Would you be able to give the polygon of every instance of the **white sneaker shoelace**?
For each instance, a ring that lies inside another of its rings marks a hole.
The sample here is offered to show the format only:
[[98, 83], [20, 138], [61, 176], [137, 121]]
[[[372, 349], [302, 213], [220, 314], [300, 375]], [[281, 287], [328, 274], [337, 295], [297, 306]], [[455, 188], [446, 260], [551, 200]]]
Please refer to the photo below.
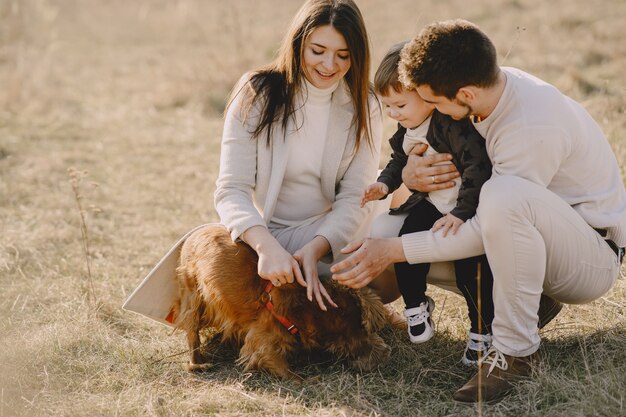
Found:
[[411, 326], [416, 326], [427, 322], [427, 321], [430, 316], [428, 309], [429, 303], [422, 303], [419, 307], [412, 308], [405, 311], [405, 314], [407, 318], [408, 324]]
[[492, 338], [491, 335], [484, 335], [470, 332], [468, 337], [467, 348], [474, 351], [480, 352], [484, 352], [488, 350], [491, 345]]
[[486, 376], [489, 376], [493, 370], [497, 367], [504, 371], [508, 370], [508, 363], [503, 353], [496, 349], [495, 347], [491, 346], [484, 357], [480, 361], [480, 365], [489, 364], [490, 366]]

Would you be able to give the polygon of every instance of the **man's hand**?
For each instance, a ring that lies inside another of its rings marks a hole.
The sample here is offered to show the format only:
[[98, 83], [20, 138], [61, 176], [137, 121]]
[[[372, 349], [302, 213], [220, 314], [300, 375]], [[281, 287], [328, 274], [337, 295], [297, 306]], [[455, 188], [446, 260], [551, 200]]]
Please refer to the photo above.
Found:
[[409, 189], [423, 192], [427, 192], [450, 188], [454, 187], [455, 183], [451, 181], [460, 176], [459, 172], [453, 164], [449, 164], [433, 165], [443, 162], [451, 161], [453, 156], [445, 153], [425, 156], [421, 156], [427, 149], [429, 145], [421, 144], [417, 144], [412, 150], [408, 156], [407, 163], [402, 172], [402, 179], [404, 183]]
[[378, 182], [371, 184], [367, 187], [362, 196], [360, 204], [360, 207], [364, 207], [365, 204], [371, 201], [379, 200], [384, 197], [389, 193], [389, 189], [387, 185], [381, 182]]
[[447, 215], [439, 219], [433, 224], [432, 231], [436, 232], [441, 229], [443, 230], [443, 237], [447, 236], [448, 231], [451, 231], [454, 236], [458, 229], [464, 222], [464, 221], [449, 213]]
[[360, 288], [364, 287], [381, 274], [389, 264], [406, 261], [402, 245], [401, 238], [377, 239], [368, 238], [366, 239], [354, 242], [343, 248], [341, 252], [345, 254], [352, 253], [349, 257], [331, 267], [332, 278], [342, 284], [352, 288]]

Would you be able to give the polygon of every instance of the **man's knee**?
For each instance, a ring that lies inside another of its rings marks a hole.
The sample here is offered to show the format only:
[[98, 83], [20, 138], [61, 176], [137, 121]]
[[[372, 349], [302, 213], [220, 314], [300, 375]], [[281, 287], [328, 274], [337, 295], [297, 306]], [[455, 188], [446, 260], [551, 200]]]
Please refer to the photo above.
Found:
[[492, 178], [483, 185], [480, 195], [480, 200], [477, 212], [480, 219], [482, 233], [484, 239], [492, 233], [499, 234], [503, 224], [507, 224], [511, 222], [513, 218], [525, 217], [529, 215], [528, 205], [530, 194], [529, 185], [532, 185], [529, 181], [518, 177], [510, 176], [498, 176]]
[[480, 195], [480, 202], [478, 208], [478, 212], [481, 218], [481, 224], [485, 221], [498, 216], [510, 209], [519, 208], [522, 203], [528, 199], [528, 193], [525, 191], [528, 180], [513, 176], [496, 176], [487, 181], [482, 187]]

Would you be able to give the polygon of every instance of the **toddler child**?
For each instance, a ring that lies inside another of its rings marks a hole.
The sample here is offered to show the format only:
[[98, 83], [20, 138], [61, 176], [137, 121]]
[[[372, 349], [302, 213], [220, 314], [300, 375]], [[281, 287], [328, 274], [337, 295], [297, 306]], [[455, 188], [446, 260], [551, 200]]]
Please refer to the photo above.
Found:
[[[363, 194], [361, 206], [371, 201], [383, 198], [398, 188], [402, 182], [401, 175], [411, 150], [418, 144], [428, 144], [426, 155], [436, 153], [450, 153], [454, 164], [461, 175], [454, 187], [427, 193], [413, 192], [406, 202], [396, 209], [392, 209], [390, 214], [408, 214], [400, 231], [400, 235], [431, 229], [435, 231], [443, 228], [444, 237], [449, 231], [454, 234], [462, 223], [475, 215], [481, 186], [491, 175], [491, 163], [486, 152], [484, 139], [478, 134], [469, 120], [455, 120], [438, 112], [431, 104], [424, 102], [415, 90], [406, 90], [399, 81], [397, 67], [404, 42], [393, 46], [383, 59], [375, 75], [375, 90], [380, 97], [387, 114], [399, 123], [398, 130], [389, 141], [393, 152], [391, 159], [374, 184], [369, 185]], [[491, 323], [493, 319], [492, 285], [493, 278], [485, 255], [477, 257], [455, 261], [456, 284], [466, 300], [471, 324], [467, 345], [462, 360], [465, 365], [476, 365], [481, 355], [491, 346]], [[431, 264], [410, 264], [403, 262], [394, 264], [398, 285], [404, 301], [410, 339], [414, 344], [428, 341], [434, 335], [434, 325], [432, 319], [434, 301], [426, 295], [426, 278]]]

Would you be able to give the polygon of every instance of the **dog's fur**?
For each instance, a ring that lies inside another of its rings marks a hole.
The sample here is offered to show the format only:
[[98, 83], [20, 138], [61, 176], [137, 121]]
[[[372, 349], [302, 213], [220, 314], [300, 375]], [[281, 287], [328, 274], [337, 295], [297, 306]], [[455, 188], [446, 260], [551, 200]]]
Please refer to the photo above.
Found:
[[387, 312], [379, 298], [370, 289], [354, 290], [330, 283], [324, 285], [339, 308], [331, 307], [325, 312], [306, 298], [306, 289], [296, 283], [274, 288], [271, 292], [275, 313], [286, 317], [299, 327], [298, 336], [291, 335], [259, 301], [267, 282], [257, 275], [257, 255], [250, 247], [242, 243], [234, 243], [223, 226], [210, 225], [193, 233], [186, 241], [181, 250], [177, 276], [181, 295], [174, 309], [176, 328], [186, 331], [190, 352], [189, 370], [204, 370], [212, 365], [204, 363], [199, 351], [200, 341], [199, 331], [206, 327], [216, 328], [222, 335], [222, 342], [233, 342], [241, 347], [238, 362], [247, 371], [253, 369], [265, 370], [281, 378], [292, 378], [296, 375], [289, 371], [287, 356], [299, 350], [323, 349], [347, 360], [354, 369], [371, 370], [388, 359], [390, 349], [376, 332], [385, 325]]

